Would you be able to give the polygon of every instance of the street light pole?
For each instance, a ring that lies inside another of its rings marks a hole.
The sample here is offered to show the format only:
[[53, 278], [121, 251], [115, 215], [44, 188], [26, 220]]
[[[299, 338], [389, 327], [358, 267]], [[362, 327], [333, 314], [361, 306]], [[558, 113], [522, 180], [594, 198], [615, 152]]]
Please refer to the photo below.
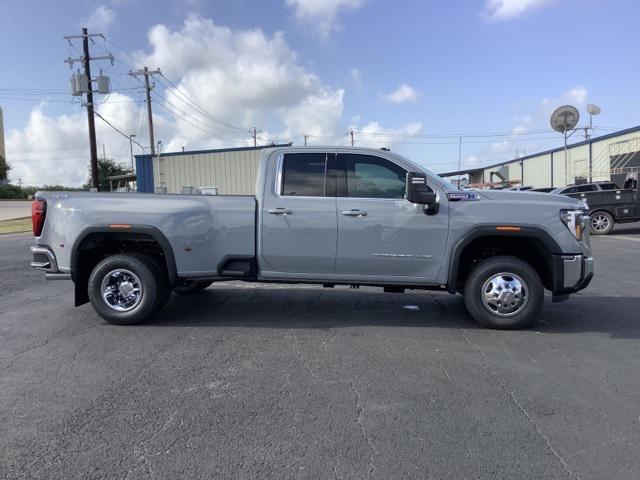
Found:
[[131, 164], [131, 169], [133, 173], [135, 171], [134, 166], [133, 146], [133, 140], [131, 140], [137, 136], [134, 134], [130, 134], [129, 137], [130, 144]]

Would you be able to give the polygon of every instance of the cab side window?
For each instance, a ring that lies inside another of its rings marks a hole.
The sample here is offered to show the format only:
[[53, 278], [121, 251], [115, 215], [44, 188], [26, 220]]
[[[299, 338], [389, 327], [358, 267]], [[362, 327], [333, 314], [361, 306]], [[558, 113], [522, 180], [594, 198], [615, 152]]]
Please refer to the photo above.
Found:
[[577, 187], [577, 192], [579, 193], [596, 191], [597, 189], [596, 185], [583, 185]]
[[346, 191], [340, 192], [341, 196], [360, 198], [401, 199], [405, 197], [406, 180], [406, 170], [385, 159], [371, 155], [353, 154], [338, 154], [338, 163], [346, 172]]
[[323, 153], [293, 153], [284, 155], [282, 167], [282, 182], [281, 195], [286, 196], [304, 196], [325, 197], [326, 188], [327, 154]]

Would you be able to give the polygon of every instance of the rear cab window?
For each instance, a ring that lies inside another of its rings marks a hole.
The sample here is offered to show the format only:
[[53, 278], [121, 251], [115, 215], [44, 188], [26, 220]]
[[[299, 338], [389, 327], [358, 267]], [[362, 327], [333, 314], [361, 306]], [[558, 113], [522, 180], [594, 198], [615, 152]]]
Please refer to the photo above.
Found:
[[280, 188], [280, 195], [285, 196], [300, 196], [323, 197], [327, 195], [327, 185], [328, 153], [309, 153], [292, 153], [284, 154], [282, 162], [282, 178]]

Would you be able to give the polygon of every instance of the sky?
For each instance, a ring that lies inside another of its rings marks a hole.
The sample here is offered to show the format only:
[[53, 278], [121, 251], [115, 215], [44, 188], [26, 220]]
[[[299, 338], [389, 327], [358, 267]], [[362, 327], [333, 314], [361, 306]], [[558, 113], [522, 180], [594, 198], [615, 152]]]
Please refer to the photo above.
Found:
[[[98, 153], [130, 165], [129, 134], [135, 134], [134, 154], [148, 152], [146, 113], [141, 82], [127, 73], [145, 65], [163, 73], [155, 76], [152, 103], [156, 138], [164, 152], [252, 145], [252, 128], [257, 127], [259, 144], [290, 142], [303, 145], [305, 134], [310, 145], [348, 145], [352, 129], [356, 146], [388, 147], [437, 172], [457, 170], [460, 157], [462, 168], [477, 167], [563, 145], [561, 135], [549, 130], [549, 115], [558, 105], [574, 104], [581, 113], [580, 125], [588, 124], [587, 103], [599, 104], [603, 112], [594, 119], [594, 136], [640, 124], [640, 70], [637, 31], [640, 3], [636, 0], [459, 0], [455, 1], [361, 0], [69, 0], [29, 1], [0, 0], [0, 106], [4, 111], [5, 137], [11, 182], [29, 185], [57, 184], [80, 185], [86, 181], [89, 154], [86, 111], [78, 98], [70, 96], [69, 80], [73, 72], [63, 60], [78, 57], [82, 44], [76, 39], [69, 44], [62, 36], [78, 34], [83, 25], [107, 38], [93, 37], [91, 55], [114, 54], [114, 65], [106, 60], [92, 61], [92, 73], [109, 75], [113, 92], [109, 95], [96, 95]], [[570, 141], [584, 138], [577, 132]]]

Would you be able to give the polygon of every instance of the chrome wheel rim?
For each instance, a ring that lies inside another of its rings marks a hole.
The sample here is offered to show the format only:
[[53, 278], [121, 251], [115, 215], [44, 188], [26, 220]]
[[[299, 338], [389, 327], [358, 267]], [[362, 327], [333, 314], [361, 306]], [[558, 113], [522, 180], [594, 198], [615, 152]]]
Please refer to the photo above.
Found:
[[604, 215], [597, 215], [591, 219], [591, 225], [594, 231], [599, 232], [606, 231], [609, 227], [610, 223], [608, 217]]
[[501, 272], [490, 277], [484, 284], [481, 293], [482, 302], [485, 308], [493, 314], [502, 317], [508, 317], [513, 316], [521, 312], [526, 306], [528, 302], [528, 286], [521, 277], [512, 273], [505, 272]]
[[131, 311], [139, 305], [142, 299], [143, 293], [142, 283], [136, 274], [127, 269], [115, 269], [106, 274], [103, 278], [101, 285], [102, 298], [107, 306], [116, 311], [121, 312]]

